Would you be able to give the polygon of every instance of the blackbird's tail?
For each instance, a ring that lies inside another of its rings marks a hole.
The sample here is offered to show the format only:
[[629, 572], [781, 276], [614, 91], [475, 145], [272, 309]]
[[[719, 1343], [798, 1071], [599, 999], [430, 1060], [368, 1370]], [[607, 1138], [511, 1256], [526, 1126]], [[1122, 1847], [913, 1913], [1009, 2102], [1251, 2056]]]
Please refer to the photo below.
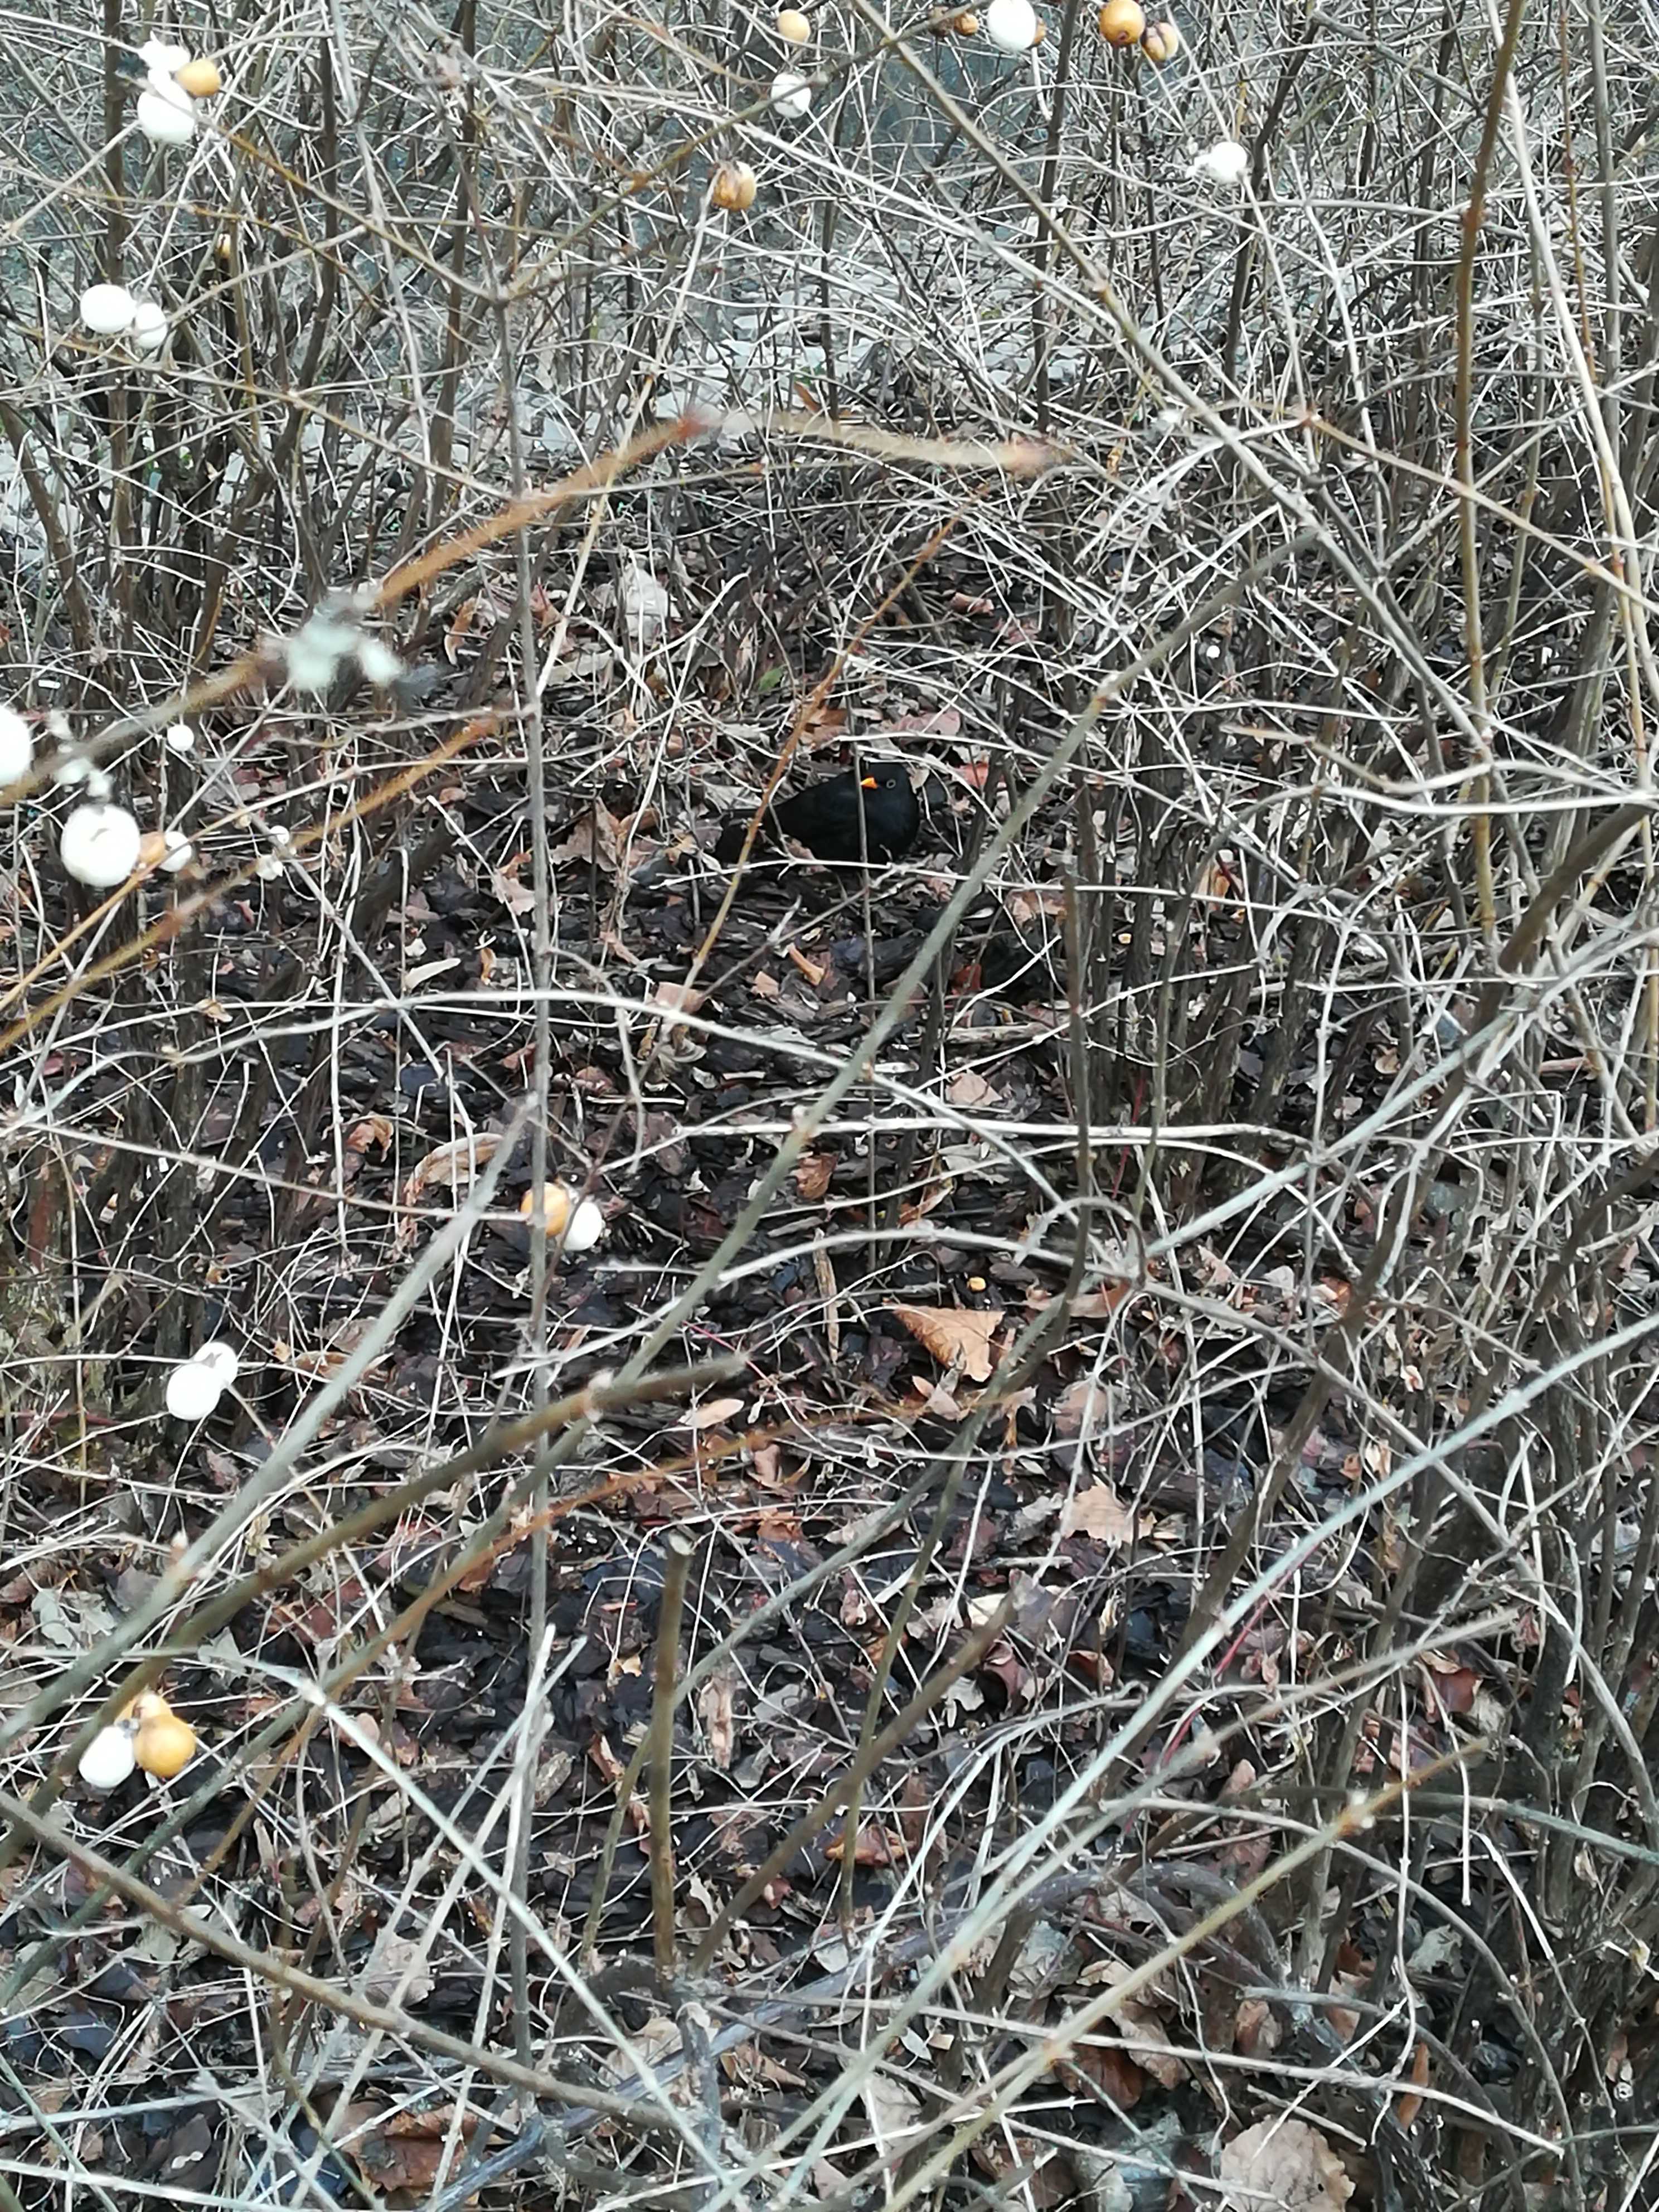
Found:
[[[728, 866], [735, 866], [742, 854], [748, 830], [750, 816], [744, 814], [728, 822], [722, 830], [714, 849], [714, 857], [720, 864]], [[752, 861], [758, 860], [769, 845], [769, 821], [763, 819], [757, 833], [750, 857]]]

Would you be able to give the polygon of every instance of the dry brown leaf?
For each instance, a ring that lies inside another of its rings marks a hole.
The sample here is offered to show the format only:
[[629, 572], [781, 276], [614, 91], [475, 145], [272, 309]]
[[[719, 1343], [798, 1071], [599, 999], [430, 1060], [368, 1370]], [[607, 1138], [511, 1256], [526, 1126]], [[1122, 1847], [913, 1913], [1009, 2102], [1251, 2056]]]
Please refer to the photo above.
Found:
[[467, 1185], [499, 1148], [500, 1134], [486, 1133], [459, 1139], [430, 1152], [415, 1166], [404, 1186], [403, 1202], [410, 1205], [435, 1183], [442, 1183], [456, 1188]]
[[620, 865], [621, 842], [624, 826], [621, 818], [612, 816], [601, 802], [596, 801], [572, 826], [569, 835], [561, 845], [549, 848], [548, 860], [552, 866], [587, 860], [613, 872]]
[[679, 2053], [682, 2043], [681, 2030], [673, 2021], [661, 2015], [653, 2017], [630, 2036], [627, 2048], [618, 2047], [608, 2052], [601, 2066], [606, 2081], [615, 2084], [631, 2079], [641, 2060], [649, 2068]]
[[1132, 1509], [1124, 1504], [1111, 1485], [1099, 1482], [1074, 1495], [1067, 1503], [1061, 1520], [1062, 1534], [1079, 1534], [1109, 1546], [1124, 1546], [1132, 1541], [1135, 1532], [1135, 1518]]
[[1078, 1378], [1054, 1403], [1051, 1418], [1055, 1436], [1064, 1438], [1089, 1437], [1109, 1415], [1112, 1404], [1109, 1387], [1095, 1375]]
[[[1418, 2092], [1425, 2089], [1430, 2081], [1430, 2057], [1427, 2045], [1419, 2040], [1415, 2046], [1409, 2077]], [[1419, 2113], [1425, 2100], [1421, 2094], [1407, 2094], [1401, 2096], [1396, 2103], [1396, 2115], [1401, 2128], [1409, 2128]]]
[[[382, 2115], [367, 2105], [352, 2105], [343, 2117], [348, 2125], [339, 2132], [342, 2144], [380, 2192], [411, 2191], [422, 2197], [429, 2195], [443, 2174], [445, 2148], [451, 2130], [451, 2113], [447, 2110]], [[464, 2114], [459, 2133], [461, 2148], [451, 2163], [450, 2172], [465, 2160], [465, 2145], [477, 2130], [476, 2116]]]
[[1322, 2136], [1305, 2123], [1291, 2118], [1261, 2122], [1244, 2130], [1221, 2150], [1218, 2175], [1229, 2191], [1223, 2201], [1231, 2212], [1261, 2212], [1265, 2205], [1281, 2212], [1341, 2212], [1354, 2187], [1339, 2156]]
[[682, 1417], [680, 1425], [696, 1431], [719, 1425], [742, 1413], [745, 1401], [738, 1397], [724, 1397], [708, 1401], [690, 1411]]
[[[1186, 2065], [1175, 2052], [1170, 2036], [1154, 2007], [1137, 1996], [1113, 2000], [1107, 2008], [1108, 2016], [1122, 2037], [1135, 2063], [1169, 2089], [1175, 2089], [1186, 2077]], [[1110, 1985], [1127, 1978], [1133, 1970], [1127, 1961], [1114, 1959], [1097, 1961], [1091, 1978]]]
[[890, 1310], [895, 1317], [940, 1364], [957, 1369], [972, 1381], [988, 1381], [992, 1370], [991, 1343], [1003, 1319], [1003, 1309], [934, 1308], [896, 1304]]
[[471, 628], [477, 611], [478, 599], [474, 596], [463, 601], [453, 617], [444, 637], [443, 648], [447, 658], [452, 665], [456, 665], [461, 641]]
[[1023, 888], [1012, 890], [1005, 895], [1004, 903], [1010, 918], [1018, 926], [1024, 927], [1046, 915], [1060, 916], [1064, 910], [1064, 897], [1060, 892]]
[[[859, 1867], [889, 1866], [902, 1859], [902, 1838], [872, 1823], [861, 1823], [854, 1844], [854, 1862]], [[825, 1856], [839, 1862], [845, 1855], [845, 1834], [839, 1832], [823, 1845]]]
[[345, 1138], [346, 1149], [362, 1153], [374, 1148], [384, 1153], [391, 1146], [395, 1133], [391, 1117], [381, 1114], [370, 1114], [357, 1121]]
[[1271, 2005], [1261, 2000], [1243, 2000], [1237, 2005], [1234, 2025], [1235, 2047], [1249, 2057], [1263, 2057], [1279, 2046], [1280, 2027]]
[[837, 1163], [837, 1154], [829, 1151], [807, 1151], [800, 1156], [793, 1172], [793, 1179], [798, 1196], [809, 1202], [815, 1202], [824, 1197]]
[[1078, 1294], [1070, 1303], [1069, 1310], [1073, 1319], [1109, 1317], [1121, 1305], [1133, 1286], [1129, 1279], [1108, 1282], [1092, 1291]]
[[697, 1695], [697, 1710], [708, 1738], [709, 1755], [714, 1765], [723, 1772], [730, 1768], [735, 1741], [733, 1698], [734, 1670], [724, 1667], [709, 1678]]
[[965, 1068], [952, 1079], [946, 1094], [949, 1103], [959, 1109], [969, 1111], [1004, 1103], [1003, 1096], [993, 1085], [974, 1070]]
[[1130, 2057], [1117, 2045], [1085, 2038], [1066, 2054], [1066, 2063], [1097, 2086], [1120, 2110], [1130, 2110], [1138, 2101], [1147, 2077]]
[[877, 2143], [884, 2151], [915, 2132], [921, 2124], [922, 2106], [920, 2098], [890, 2075], [877, 2074], [864, 2086], [863, 2099]]
[[380, 1935], [362, 1978], [362, 1994], [375, 2003], [419, 2004], [430, 1996], [434, 1982], [421, 1942], [389, 1932]]
[[[532, 885], [523, 881], [519, 873], [517, 862], [493, 872], [490, 881], [493, 894], [510, 915], [520, 916], [532, 910], [536, 904], [536, 894]], [[520, 856], [520, 860], [529, 856]]]
[[832, 1361], [838, 1360], [841, 1348], [841, 1327], [838, 1285], [832, 1259], [822, 1237], [814, 1239], [814, 1267], [816, 1281], [824, 1304], [825, 1338]]

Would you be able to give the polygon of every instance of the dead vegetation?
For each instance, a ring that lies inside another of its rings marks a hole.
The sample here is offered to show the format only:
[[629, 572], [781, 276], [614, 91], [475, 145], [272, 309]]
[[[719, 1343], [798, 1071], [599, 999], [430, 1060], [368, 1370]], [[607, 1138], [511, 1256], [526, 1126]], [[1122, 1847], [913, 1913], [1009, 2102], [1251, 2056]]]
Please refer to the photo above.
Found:
[[[1659, 1041], [1649, 744], [1659, 301], [1650, 12], [1190, 17], [1161, 68], [1072, 7], [1028, 56], [855, 1], [778, 35], [767, 15], [245, 8], [132, 23], [81, 8], [9, 21], [0, 238], [0, 624], [34, 761], [1, 813], [0, 2204], [807, 2205], [1607, 2209], [1650, 2202], [1656, 2142], [1652, 1201]], [[910, 859], [880, 872], [715, 866], [714, 825], [873, 744], [908, 762], [925, 811]], [[200, 1739], [176, 1778], [89, 1790], [76, 1762], [152, 1682]], [[59, 836], [90, 775], [152, 842], [108, 890], [69, 879]], [[154, 34], [217, 61], [183, 145], [137, 131], [138, 46]], [[210, 1340], [240, 1363], [200, 1421], [167, 1416], [168, 1376]], [[164, 310], [163, 343], [84, 325], [94, 283]], [[605, 1230], [550, 1243], [522, 1197], [554, 1181]]]

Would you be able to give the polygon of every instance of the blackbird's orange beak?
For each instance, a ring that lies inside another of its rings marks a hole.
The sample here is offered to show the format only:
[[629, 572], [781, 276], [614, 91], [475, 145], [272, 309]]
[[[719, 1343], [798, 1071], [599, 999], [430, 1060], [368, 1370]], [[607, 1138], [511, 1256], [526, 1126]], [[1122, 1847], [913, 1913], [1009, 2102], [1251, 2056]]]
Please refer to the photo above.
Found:
[[874, 775], [867, 775], [860, 780], [860, 787], [866, 790], [873, 790], [878, 787], [878, 780]]

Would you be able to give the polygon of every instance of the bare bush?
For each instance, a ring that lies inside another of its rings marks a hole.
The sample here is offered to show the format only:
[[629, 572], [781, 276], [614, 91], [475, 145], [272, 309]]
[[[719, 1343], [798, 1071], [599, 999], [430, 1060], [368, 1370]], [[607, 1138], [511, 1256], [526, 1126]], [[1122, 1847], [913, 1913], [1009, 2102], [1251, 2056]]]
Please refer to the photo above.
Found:
[[[1637, 2206], [1654, 2193], [1654, 1330], [1659, 1022], [1650, 743], [1659, 275], [1652, 8], [1219, 14], [1116, 49], [1074, 3], [1024, 53], [1005, 27], [847, 3], [797, 22], [735, 10], [200, 9], [140, 24], [106, 2], [0, 26], [0, 636], [4, 641], [0, 1407], [7, 1443], [0, 1606], [0, 2203], [537, 2203], [1125, 2205]], [[926, 824], [908, 862], [827, 877], [711, 860], [709, 827], [874, 744], [909, 764]], [[125, 1780], [130, 1699], [156, 1684], [200, 1741], [179, 1774]], [[68, 817], [118, 809], [100, 872]], [[190, 96], [155, 40], [215, 59]]]

